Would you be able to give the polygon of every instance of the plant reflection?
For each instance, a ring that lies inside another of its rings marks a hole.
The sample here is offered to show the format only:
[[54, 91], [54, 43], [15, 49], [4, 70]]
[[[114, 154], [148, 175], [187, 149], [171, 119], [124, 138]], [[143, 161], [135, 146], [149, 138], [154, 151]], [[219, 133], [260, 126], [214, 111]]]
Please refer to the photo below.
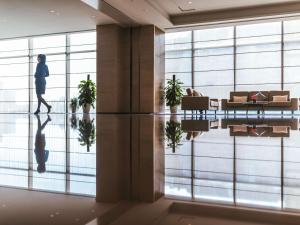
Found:
[[79, 120], [79, 126], [78, 130], [79, 132], [79, 136], [78, 141], [79, 141], [81, 146], [87, 146], [87, 152], [91, 151], [90, 150], [90, 147], [95, 143], [96, 135], [95, 137], [96, 131], [94, 121], [94, 119], [91, 120], [89, 116], [89, 114], [85, 114], [81, 120]]
[[171, 117], [171, 118], [168, 122], [167, 120], [165, 131], [166, 131], [167, 145], [168, 147], [172, 148], [172, 152], [175, 153], [176, 149], [179, 145], [183, 145], [181, 144], [182, 136], [183, 132], [181, 128], [181, 123], [176, 120], [178, 119]]

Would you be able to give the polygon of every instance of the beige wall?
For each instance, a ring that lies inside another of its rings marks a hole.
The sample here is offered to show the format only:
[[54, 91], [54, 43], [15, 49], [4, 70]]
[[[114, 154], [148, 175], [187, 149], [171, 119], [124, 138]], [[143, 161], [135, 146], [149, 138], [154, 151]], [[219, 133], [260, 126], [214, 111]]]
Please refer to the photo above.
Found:
[[130, 113], [145, 113], [162, 112], [164, 103], [161, 99], [161, 90], [164, 84], [164, 32], [152, 25], [130, 28], [122, 28], [117, 25], [102, 25], [97, 27], [97, 42], [98, 47], [97, 60], [97, 112], [102, 113]]

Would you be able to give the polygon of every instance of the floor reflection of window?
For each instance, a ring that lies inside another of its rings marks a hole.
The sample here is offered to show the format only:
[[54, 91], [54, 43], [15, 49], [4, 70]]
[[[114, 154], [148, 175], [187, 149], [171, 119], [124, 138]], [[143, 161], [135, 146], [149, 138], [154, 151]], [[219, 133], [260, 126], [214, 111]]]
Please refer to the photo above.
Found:
[[194, 198], [201, 200], [209, 200], [220, 201], [233, 202], [233, 147], [233, 138], [226, 138], [227, 130], [212, 130], [209, 132], [203, 134], [200, 138], [193, 141], [194, 149]]
[[[37, 128], [37, 120], [36, 116], [4, 114], [0, 116], [0, 124], [2, 129], [0, 131], [0, 186], [17, 187], [32, 190], [40, 190], [54, 192], [75, 194], [92, 196], [96, 196], [96, 144], [91, 145], [88, 153], [85, 146], [81, 146], [78, 140], [78, 129], [74, 127], [74, 129], [70, 127], [71, 124], [67, 121], [65, 116], [57, 114], [51, 116], [52, 121], [48, 122], [43, 132], [45, 136], [45, 151], [48, 151], [44, 172], [37, 171], [39, 163], [38, 158], [39, 157], [35, 151], [35, 145]], [[47, 115], [40, 115], [41, 124], [47, 120]], [[90, 120], [95, 121], [95, 119], [92, 115]]]
[[165, 191], [167, 195], [174, 196], [179, 196], [185, 198], [192, 198], [192, 163], [191, 146], [190, 142], [187, 141], [182, 143], [182, 145], [177, 148], [175, 153], [172, 153], [172, 148], [167, 148], [165, 158], [166, 178], [165, 183], [166, 181]]
[[289, 138], [285, 138], [283, 143], [284, 143], [283, 167], [283, 177], [284, 175], [283, 184], [283, 207], [287, 209], [299, 209], [300, 203], [300, 139], [297, 133], [291, 132], [291, 136]]
[[272, 138], [274, 139], [258, 137], [260, 138], [236, 137], [236, 204], [258, 205], [281, 208], [281, 138]]
[[[300, 198], [300, 142], [298, 130], [291, 130], [290, 137], [286, 138], [280, 137], [264, 137], [230, 136], [230, 129], [222, 129], [218, 128], [205, 132], [191, 141], [183, 141], [183, 145], [178, 148], [174, 154], [165, 144], [165, 172], [166, 176], [165, 193], [167, 197], [174, 198], [187, 198], [196, 201], [203, 201], [224, 202], [237, 205], [243, 205], [259, 207], [290, 209], [295, 209], [299, 210]], [[185, 137], [186, 133], [182, 135]]]
[[[66, 124], [65, 117], [61, 116], [53, 116], [52, 121], [48, 123], [43, 131], [45, 138], [46, 142], [45, 151], [48, 151], [48, 155], [47, 160], [45, 163], [45, 173], [38, 173], [37, 170], [38, 165], [37, 160], [37, 156], [34, 149], [33, 156], [32, 160], [33, 164], [33, 182], [32, 187], [33, 189], [46, 190], [65, 192], [66, 180], [66, 173], [65, 175], [66, 167]], [[32, 138], [33, 145], [33, 149], [36, 140], [37, 124], [37, 119], [33, 117], [32, 123], [33, 139]], [[47, 119], [47, 116], [41, 116], [41, 124]]]
[[19, 116], [13, 115], [8, 116], [0, 117], [0, 128], [1, 126], [0, 135], [0, 186], [7, 186], [27, 188], [28, 186], [28, 175], [29, 177], [28, 166], [29, 162], [28, 157], [28, 127], [28, 116], [26, 115]]

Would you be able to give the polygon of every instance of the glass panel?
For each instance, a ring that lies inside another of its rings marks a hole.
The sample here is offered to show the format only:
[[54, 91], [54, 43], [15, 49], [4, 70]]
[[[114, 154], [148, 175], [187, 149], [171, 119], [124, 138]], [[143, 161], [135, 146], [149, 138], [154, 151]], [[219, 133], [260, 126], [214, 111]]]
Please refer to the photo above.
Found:
[[18, 56], [24, 56], [28, 55], [28, 39], [17, 39], [13, 40], [6, 40], [0, 41], [0, 58]]
[[259, 36], [270, 35], [281, 34], [281, 22], [270, 22], [272, 23], [268, 23], [254, 24], [237, 26], [236, 29], [236, 35], [238, 38], [243, 37]]
[[70, 50], [71, 52], [78, 51], [96, 51], [96, 32], [86, 32], [82, 33], [75, 33], [70, 35]]
[[5, 113], [9, 112], [12, 113], [28, 112], [29, 90], [28, 78], [29, 68], [29, 61], [27, 57], [22, 57], [18, 58], [0, 59], [0, 112]]
[[40, 54], [59, 53], [64, 53], [66, 50], [66, 36], [64, 35], [57, 35], [55, 36], [45, 36], [33, 38], [33, 54], [35, 55]]
[[[81, 80], [86, 80], [88, 74], [90, 75], [90, 79], [96, 83], [96, 54], [95, 52], [91, 52], [89, 53], [74, 53], [70, 54], [70, 97], [78, 96], [78, 88], [77, 88]], [[91, 112], [95, 112], [94, 108]]]
[[166, 45], [172, 45], [178, 43], [186, 43], [191, 42], [192, 38], [191, 39], [192, 32], [190, 31], [184, 31], [186, 32], [181, 32], [167, 33], [165, 37], [165, 41]]

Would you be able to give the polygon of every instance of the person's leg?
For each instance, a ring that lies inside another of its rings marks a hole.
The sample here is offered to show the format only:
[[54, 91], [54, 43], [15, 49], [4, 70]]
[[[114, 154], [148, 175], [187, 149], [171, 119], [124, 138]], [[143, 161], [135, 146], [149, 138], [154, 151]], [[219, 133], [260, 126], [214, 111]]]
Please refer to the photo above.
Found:
[[50, 113], [52, 106], [51, 107], [41, 95], [41, 102], [47, 107], [48, 111], [48, 113]]
[[36, 110], [34, 114], [38, 114], [40, 111], [41, 101], [42, 103], [41, 98], [42, 98], [41, 95], [37, 94], [38, 104], [37, 110]]

